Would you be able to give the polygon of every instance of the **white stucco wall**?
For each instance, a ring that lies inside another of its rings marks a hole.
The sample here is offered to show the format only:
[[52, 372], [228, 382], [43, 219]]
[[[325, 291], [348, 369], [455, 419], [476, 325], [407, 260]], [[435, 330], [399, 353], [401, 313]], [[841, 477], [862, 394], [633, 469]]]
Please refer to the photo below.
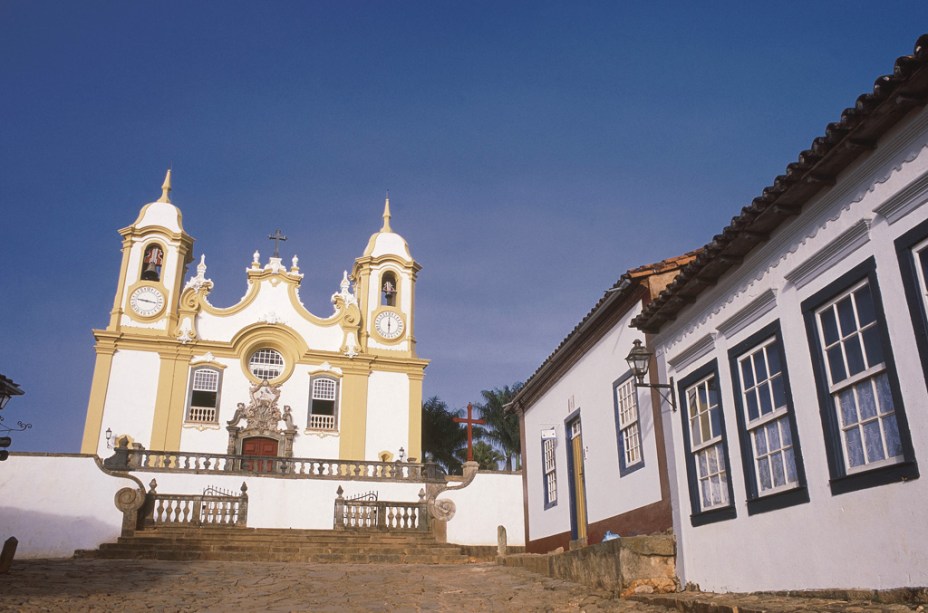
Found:
[[[712, 591], [745, 591], [821, 588], [886, 588], [928, 585], [928, 482], [925, 477], [836, 494], [830, 489], [825, 440], [810, 349], [801, 307], [802, 302], [869, 258], [875, 260], [881, 300], [915, 456], [922, 472], [928, 467], [928, 422], [926, 385], [893, 240], [928, 217], [925, 194], [901, 218], [889, 218], [874, 210], [928, 173], [928, 113], [921, 112], [914, 123], [904, 125], [883, 140], [877, 150], [843, 174], [837, 185], [803, 208], [802, 216], [771, 237], [770, 241], [748, 256], [742, 266], [702, 296], [654, 339], [663, 380], [673, 376], [677, 381], [716, 358], [723, 415], [727, 436], [736, 517], [694, 527], [692, 523], [681, 414], [665, 415], [665, 432], [672, 434], [671, 473], [679, 495], [674, 506], [674, 522], [678, 540], [678, 571], [682, 580]], [[728, 361], [728, 350], [775, 320], [779, 321], [810, 502], [748, 516], [746, 488], [735, 413], [733, 378]], [[841, 244], [837, 239], [863, 220], [869, 223], [862, 238], [830, 260], [819, 257], [827, 247]], [[751, 301], [773, 290], [773, 307], [753, 312]], [[801, 282], [796, 282], [795, 271], [811, 262], [819, 262]], [[706, 335], [716, 335], [699, 350]]]
[[0, 542], [11, 536], [18, 538], [17, 559], [71, 557], [76, 549], [93, 549], [105, 542], [114, 542], [120, 533], [123, 514], [115, 506], [114, 499], [116, 492], [123, 487], [137, 487], [131, 479], [109, 476], [98, 469], [93, 456], [30, 454], [15, 453], [0, 468]]
[[445, 492], [438, 497], [452, 500], [456, 506], [456, 515], [447, 523], [447, 539], [449, 543], [472, 545], [497, 545], [497, 528], [501, 525], [506, 528], [508, 544], [512, 546], [524, 546], [524, 516], [522, 502], [522, 479], [520, 473], [503, 473], [480, 471], [475, 477], [474, 481], [464, 489]]
[[[114, 435], [114, 442], [120, 435], [127, 435], [147, 446], [151, 440], [152, 424], [160, 367], [160, 359], [157, 353], [127, 350], [119, 350], [114, 354], [109, 384], [106, 395], [102, 423], [102, 430], [111, 429]], [[109, 456], [105, 438], [101, 437], [97, 452], [101, 457]]]
[[[105, 474], [97, 465], [93, 456], [32, 454], [12, 454], [0, 471], [0, 542], [13, 535], [19, 540], [17, 558], [71, 557], [76, 549], [93, 549], [106, 542], [115, 542], [121, 531], [122, 514], [113, 503], [116, 492], [123, 487], [138, 487], [132, 479]], [[249, 500], [248, 527], [256, 528], [331, 529], [337, 489], [342, 486], [345, 498], [373, 491], [384, 501], [418, 502], [424, 483], [408, 482], [300, 479], [279, 477], [137, 471], [132, 473], [147, 487], [155, 478], [158, 492], [176, 494], [200, 494], [209, 485], [238, 493], [243, 482], [247, 484]], [[448, 523], [448, 542], [469, 545], [495, 545], [497, 525], [506, 525], [511, 545], [523, 545], [521, 476], [517, 474], [480, 473], [465, 490], [444, 493], [439, 498], [450, 498], [457, 506], [456, 516]]]
[[385, 450], [397, 455], [400, 446], [409, 451], [409, 379], [406, 374], [376, 371], [370, 374], [368, 389], [368, 405], [365, 447], [365, 458], [372, 460], [379, 459], [379, 452]]
[[[529, 539], [534, 540], [570, 531], [570, 483], [567, 451], [570, 441], [565, 429], [565, 418], [579, 410], [585, 451], [585, 479], [588, 523], [601, 521], [660, 500], [660, 482], [657, 470], [657, 451], [650, 397], [646, 389], [638, 389], [639, 420], [644, 467], [620, 477], [618, 437], [613, 395], [613, 383], [630, 372], [625, 359], [635, 339], [644, 340], [643, 333], [628, 327], [630, 320], [640, 312], [640, 303], [631, 310], [535, 402], [527, 408], [524, 415], [526, 443], [525, 456], [528, 492]], [[556, 505], [545, 510], [545, 482], [543, 468], [541, 432], [553, 428], [557, 434], [556, 456], [558, 500]], [[569, 399], [573, 399], [573, 411], [569, 409]]]

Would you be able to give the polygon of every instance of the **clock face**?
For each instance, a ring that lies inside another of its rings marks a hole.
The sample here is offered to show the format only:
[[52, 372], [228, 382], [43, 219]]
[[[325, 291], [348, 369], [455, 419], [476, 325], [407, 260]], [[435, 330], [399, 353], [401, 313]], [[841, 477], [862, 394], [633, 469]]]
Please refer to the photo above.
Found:
[[404, 323], [402, 317], [397, 313], [389, 311], [384, 311], [377, 315], [375, 319], [375, 328], [379, 335], [388, 340], [392, 340], [400, 337], [404, 330]]
[[157, 314], [163, 309], [165, 302], [165, 298], [161, 291], [154, 287], [146, 286], [138, 288], [132, 292], [129, 303], [132, 310], [137, 314], [141, 316], [151, 316]]

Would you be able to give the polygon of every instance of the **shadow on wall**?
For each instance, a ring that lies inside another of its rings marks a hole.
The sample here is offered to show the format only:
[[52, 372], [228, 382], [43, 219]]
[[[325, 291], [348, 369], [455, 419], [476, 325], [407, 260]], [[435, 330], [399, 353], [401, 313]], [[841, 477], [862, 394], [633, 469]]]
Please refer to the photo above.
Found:
[[19, 542], [16, 555], [16, 559], [43, 558], [70, 558], [76, 549], [95, 549], [102, 543], [116, 541], [120, 533], [120, 523], [109, 524], [91, 516], [78, 516], [60, 515], [10, 507], [0, 507], [0, 543], [11, 536], [16, 537]]

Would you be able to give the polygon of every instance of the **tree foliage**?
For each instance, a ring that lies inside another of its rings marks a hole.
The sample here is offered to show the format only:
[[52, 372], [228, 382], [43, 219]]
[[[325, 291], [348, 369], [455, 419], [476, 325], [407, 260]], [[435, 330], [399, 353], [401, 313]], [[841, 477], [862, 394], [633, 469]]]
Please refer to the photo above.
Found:
[[422, 406], [422, 445], [423, 453], [433, 461], [437, 463], [449, 474], [460, 473], [462, 469], [462, 462], [458, 458], [461, 452], [466, 453], [466, 432], [461, 425], [452, 421], [455, 414], [448, 409], [447, 404], [437, 396], [433, 396], [425, 401]]
[[480, 391], [484, 401], [475, 405], [486, 423], [483, 438], [493, 443], [502, 453], [505, 463], [505, 470], [509, 471], [513, 470], [513, 458], [517, 461], [515, 465], [518, 469], [521, 449], [519, 425], [519, 419], [517, 413], [506, 411], [504, 407], [509, 404], [522, 387], [522, 383], [518, 382], [510, 386]]
[[495, 471], [499, 470], [499, 463], [505, 459], [503, 454], [497, 449], [485, 441], [478, 441], [473, 444], [473, 458], [478, 464], [480, 470], [486, 470]]

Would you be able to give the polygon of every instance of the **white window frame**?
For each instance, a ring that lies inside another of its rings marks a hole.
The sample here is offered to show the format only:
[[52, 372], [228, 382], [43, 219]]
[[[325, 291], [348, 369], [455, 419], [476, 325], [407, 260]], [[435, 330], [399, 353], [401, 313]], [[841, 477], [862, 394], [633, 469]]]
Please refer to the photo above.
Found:
[[926, 280], [921, 260], [922, 254], [928, 260], [928, 238], [913, 246], [911, 250], [913, 257], [921, 300], [922, 307], [925, 314], [928, 314], [928, 280]]
[[542, 457], [543, 473], [545, 492], [545, 509], [554, 506], [557, 502], [557, 483], [556, 460], [556, 438], [546, 438], [542, 440]]
[[[312, 377], [310, 381], [310, 395], [307, 428], [313, 430], [333, 431], [337, 430], [338, 424], [340, 382], [338, 378], [328, 375], [318, 375]], [[314, 404], [316, 400], [332, 402], [332, 414], [314, 413]]]
[[625, 470], [636, 467], [643, 462], [643, 455], [641, 447], [641, 438], [640, 419], [637, 388], [633, 376], [615, 386], [615, 390], [619, 432]]
[[249, 358], [248, 367], [249, 372], [259, 379], [269, 381], [278, 377], [284, 372], [285, 366], [285, 362], [281, 353], [275, 349], [268, 347], [264, 347], [253, 352]]
[[[195, 366], [190, 369], [187, 409], [185, 421], [189, 423], [208, 424], [218, 424], [219, 407], [222, 376], [222, 370], [211, 366]], [[194, 392], [206, 392], [215, 394], [214, 406], [206, 406], [194, 405]], [[205, 386], [212, 382], [214, 389]]]
[[[730, 506], [729, 485], [730, 476], [727, 471], [723, 433], [720, 394], [715, 373], [703, 378], [686, 388], [688, 433], [696, 472], [696, 479], [699, 496], [700, 511], [707, 511]], [[712, 424], [712, 410], [718, 410], [719, 431], [715, 433]], [[700, 389], [704, 390], [707, 402], [704, 404], [698, 400]], [[694, 425], [700, 425], [698, 431], [700, 435], [698, 442], [694, 435]], [[710, 402], [713, 388], [716, 401], [715, 405]], [[703, 430], [708, 425], [707, 431]]]
[[[772, 351], [778, 351], [778, 346], [781, 342], [778, 336], [773, 335], [737, 356], [737, 378], [745, 427], [750, 441], [755, 485], [758, 497], [765, 496], [796, 488], [800, 483], [793, 432], [789, 417], [790, 408], [784, 381], [785, 364], [780, 363], [780, 371], [771, 376], [770, 369], [770, 356]], [[765, 363], [766, 377], [761, 381], [757, 375], [756, 358], [762, 352]], [[777, 380], [783, 388], [783, 404], [777, 407], [773, 387]], [[772, 451], [770, 447], [770, 426], [775, 426], [780, 446]], [[754, 382], [749, 385], [744, 378], [744, 363], [748, 361]], [[756, 400], [757, 417], [752, 418], [750, 414], [750, 398], [753, 394]], [[764, 415], [761, 394], [767, 395], [771, 410]], [[776, 486], [776, 464], [781, 467], [784, 483]], [[765, 487], [761, 474], [767, 474], [769, 486]], [[762, 439], [765, 443], [765, 449], [760, 451], [758, 443]], [[788, 435], [789, 445], [784, 442], [784, 432]], [[789, 473], [789, 464], [792, 464], [792, 482]], [[762, 466], [766, 458], [767, 468]]]
[[[880, 320], [875, 308], [876, 300], [869, 279], [865, 278], [840, 293], [815, 310], [815, 321], [820, 344], [826, 382], [838, 425], [841, 449], [845, 470], [848, 475], [903, 462], [905, 458], [894, 405], [886, 412], [882, 402], [888, 398], [879, 394], [879, 385], [883, 386], [891, 405], [893, 401], [885, 355], [882, 362], [872, 363], [864, 341], [864, 333], [872, 329], [879, 333]], [[854, 318], [854, 329], [849, 333], [842, 332], [838, 304], [859, 292], [864, 287], [868, 288], [874, 310], [874, 320], [861, 326], [857, 300], [853, 297], [850, 302]], [[851, 375], [845, 347], [856, 341], [859, 345], [864, 362], [864, 369]], [[866, 430], [872, 423], [878, 425], [880, 446], [883, 457], [871, 460]], [[845, 375], [840, 381], [834, 382], [829, 349], [839, 350]], [[833, 314], [838, 335], [837, 340], [829, 344], [826, 340], [823, 316], [827, 311]], [[856, 421], [846, 425], [841, 400], [849, 391], [853, 396]], [[864, 462], [852, 467], [848, 439], [855, 436], [860, 442], [860, 446]], [[868, 389], [875, 403], [876, 414], [864, 417], [861, 412], [861, 393]], [[898, 453], [890, 457], [886, 434], [894, 429], [899, 442]], [[881, 346], [881, 353], [886, 350]]]

